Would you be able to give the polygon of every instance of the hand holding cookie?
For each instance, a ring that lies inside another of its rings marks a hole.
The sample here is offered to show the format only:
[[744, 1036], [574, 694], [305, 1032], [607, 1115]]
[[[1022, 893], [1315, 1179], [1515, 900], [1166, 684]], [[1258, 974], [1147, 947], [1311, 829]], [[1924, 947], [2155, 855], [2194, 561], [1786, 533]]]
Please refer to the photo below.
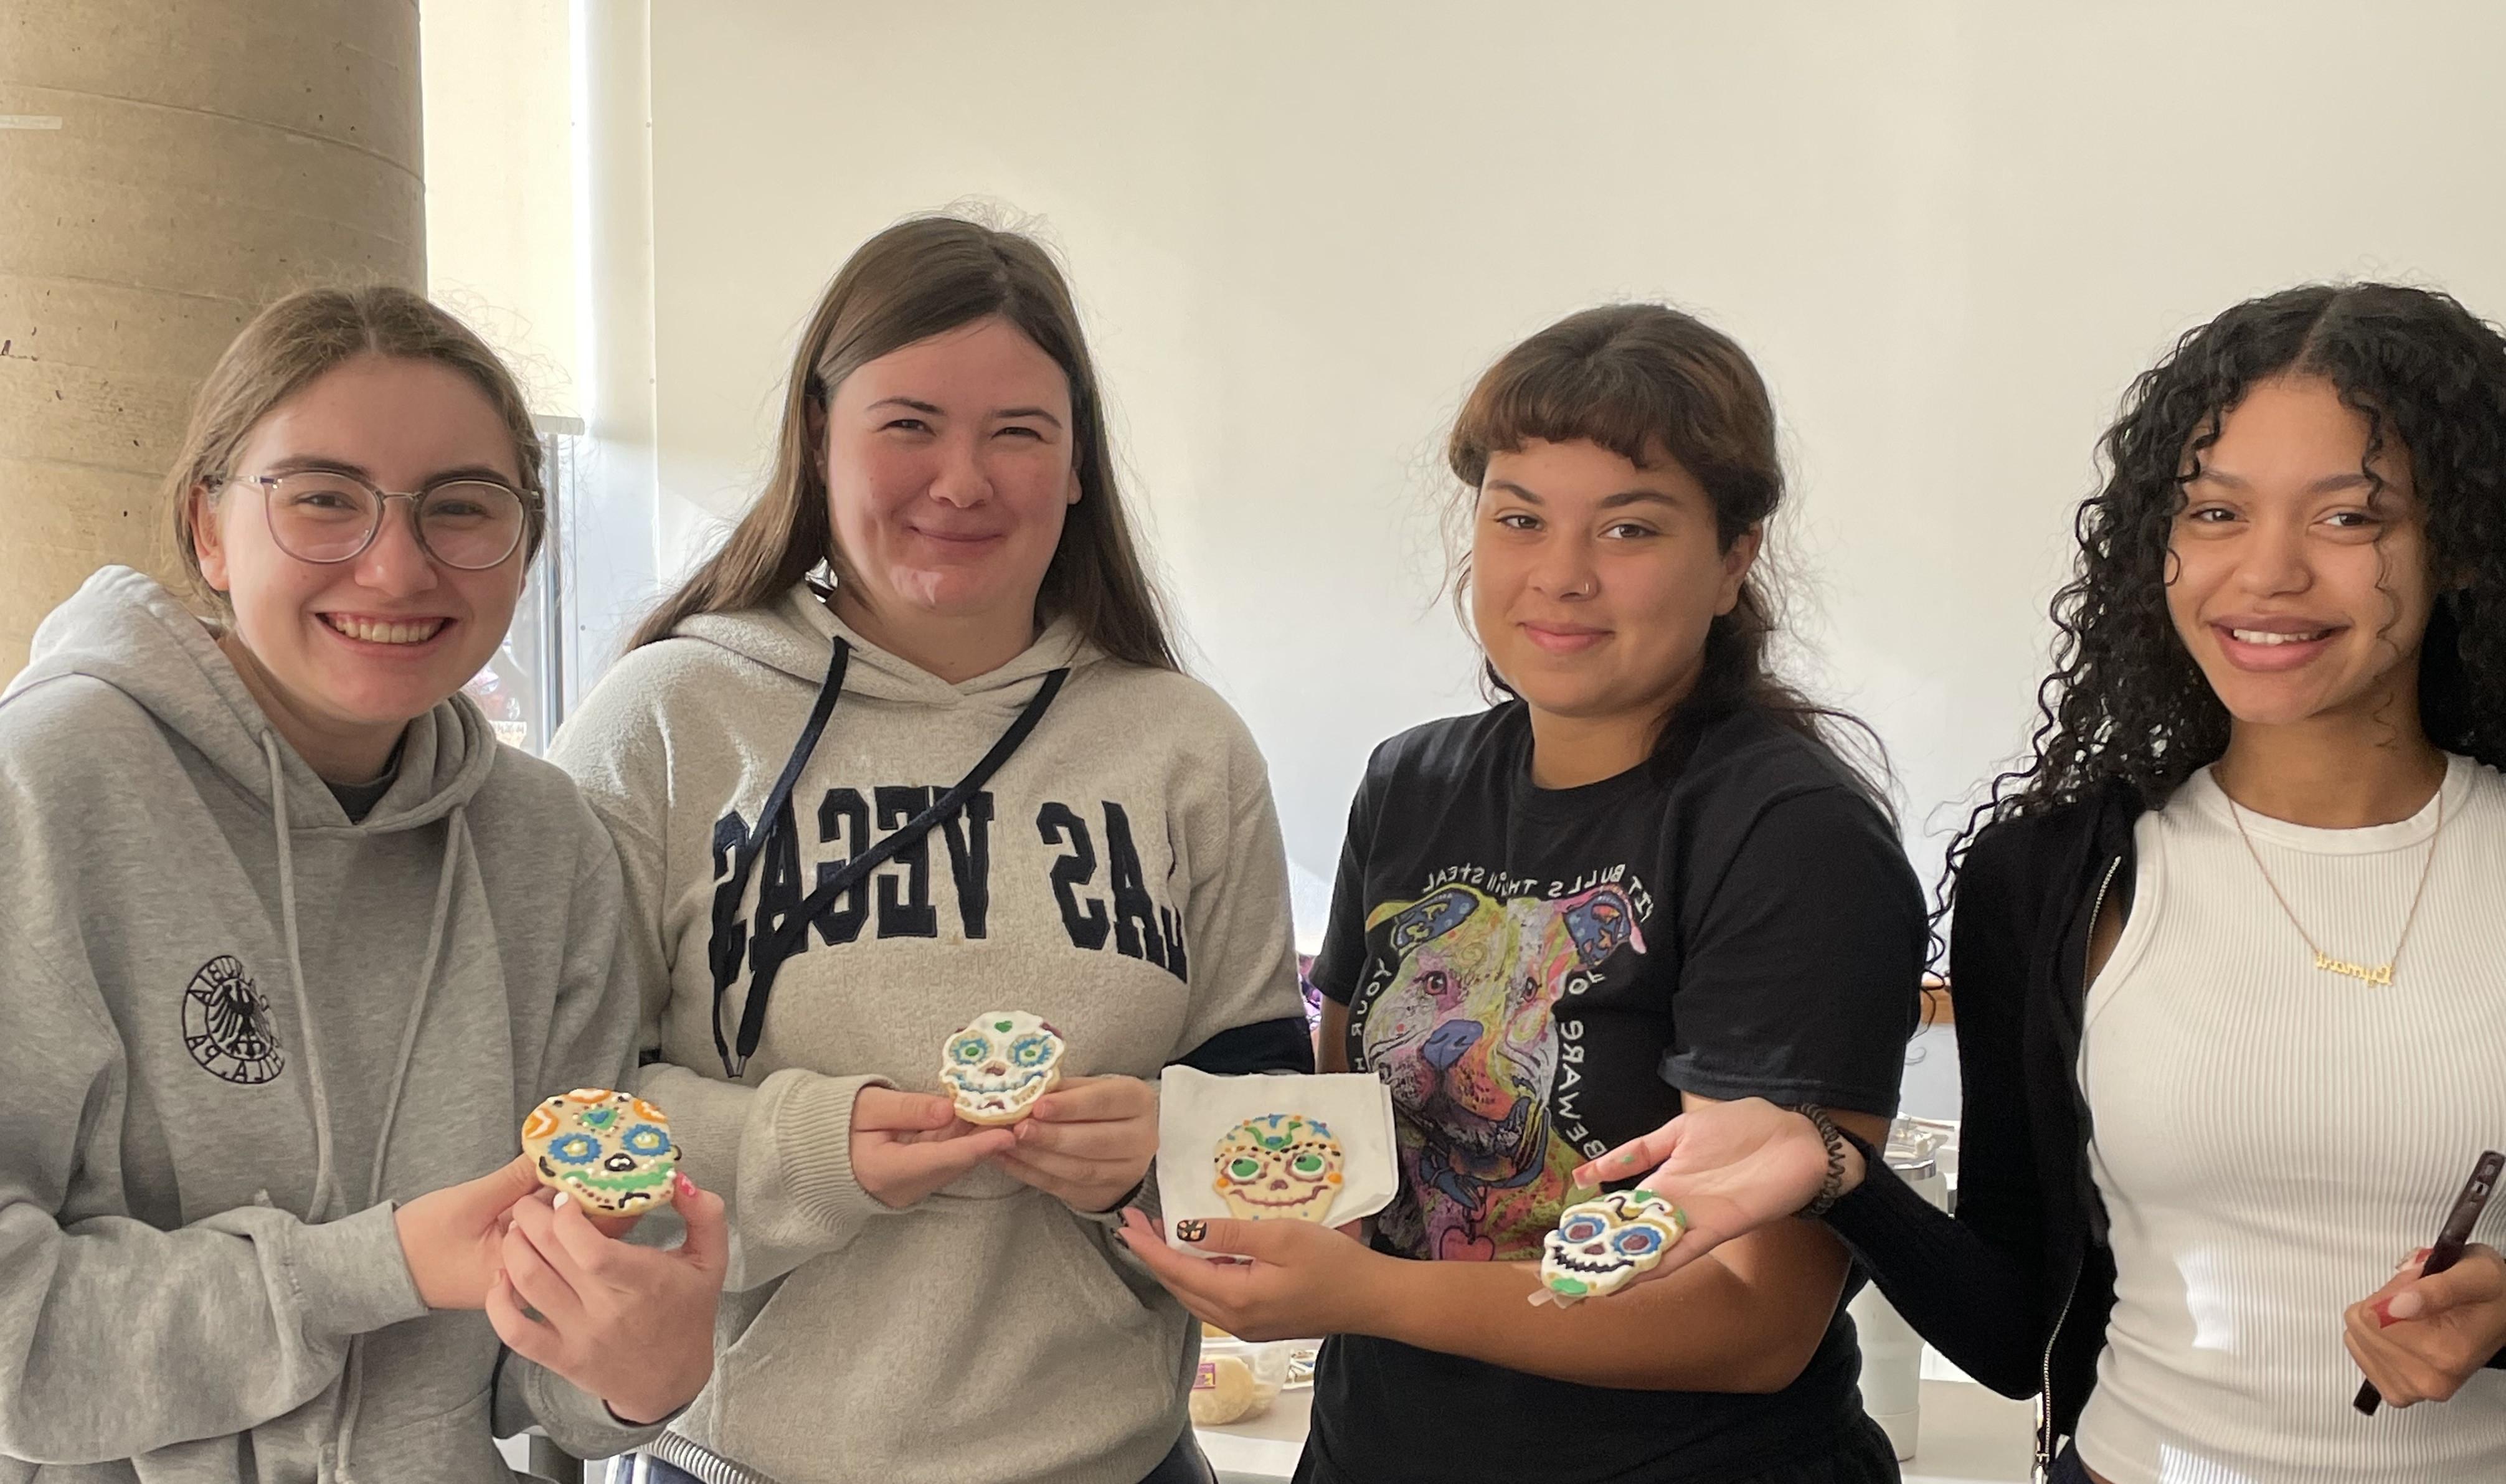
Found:
[[1394, 1275], [1409, 1263], [1376, 1252], [1344, 1231], [1303, 1220], [1225, 1219], [1176, 1221], [1175, 1235], [1199, 1250], [1222, 1258], [1214, 1261], [1173, 1250], [1141, 1212], [1125, 1211], [1121, 1238], [1135, 1257], [1195, 1316], [1247, 1341], [1295, 1338], [1349, 1332], [1380, 1333], [1378, 1321], [1385, 1307], [1400, 1302]]
[[995, 1163], [1020, 1181], [1059, 1199], [1079, 1212], [1096, 1213], [1111, 1210], [1144, 1179], [1158, 1148], [1158, 1095], [1154, 1085], [1126, 1075], [1069, 1078], [1035, 1104], [1032, 1115], [1016, 1126], [1016, 1147], [998, 1157]]
[[419, 1295], [431, 1310], [481, 1309], [497, 1280], [502, 1242], [512, 1206], [531, 1193], [538, 1183], [528, 1156], [516, 1159], [479, 1178], [432, 1191], [397, 1206], [393, 1213], [396, 1232]]
[[601, 1398], [620, 1419], [633, 1424], [659, 1421], [696, 1397], [711, 1374], [715, 1315], [728, 1262], [729, 1242], [723, 1203], [673, 1170], [668, 1180], [687, 1232], [681, 1247], [665, 1250], [634, 1246], [602, 1234], [579, 1203], [565, 1195], [537, 1190], [515, 1204], [501, 1247], [502, 1272], [486, 1297], [485, 1310], [498, 1337], [511, 1349]]
[[910, 1208], [986, 1161], [1015, 1147], [1014, 1135], [1007, 1129], [984, 1128], [962, 1121], [949, 1099], [871, 1085], [860, 1089], [851, 1107], [849, 1152], [854, 1178], [868, 1194], [884, 1206], [899, 1210]]

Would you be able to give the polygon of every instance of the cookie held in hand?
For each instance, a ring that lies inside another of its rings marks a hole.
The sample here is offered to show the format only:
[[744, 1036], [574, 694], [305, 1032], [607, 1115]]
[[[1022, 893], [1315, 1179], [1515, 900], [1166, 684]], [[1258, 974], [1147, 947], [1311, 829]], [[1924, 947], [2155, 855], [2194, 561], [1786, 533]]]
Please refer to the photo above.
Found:
[[1342, 1184], [1346, 1157], [1341, 1142], [1323, 1123], [1293, 1114], [1273, 1113], [1249, 1118], [1229, 1131], [1218, 1142], [1213, 1153], [1215, 1187], [1233, 1214], [1240, 1218], [1323, 1220]]
[[1539, 1273], [1550, 1295], [1560, 1305], [1615, 1292], [1656, 1265], [1686, 1229], [1684, 1214], [1666, 1199], [1646, 1190], [1612, 1192], [1565, 1208], [1555, 1230], [1546, 1235]]
[[1058, 1031], [1038, 1017], [1024, 1011], [994, 1011], [982, 1014], [950, 1035], [944, 1048], [940, 1077], [960, 1120], [985, 1126], [1005, 1126], [1024, 1120], [1033, 1110], [1035, 1103], [1057, 1084], [1066, 1045]]
[[545, 1100], [529, 1112], [521, 1128], [521, 1151], [531, 1159], [541, 1182], [578, 1201], [589, 1212], [605, 1215], [634, 1215], [671, 1203], [679, 1152], [662, 1110], [626, 1092], [586, 1087]]

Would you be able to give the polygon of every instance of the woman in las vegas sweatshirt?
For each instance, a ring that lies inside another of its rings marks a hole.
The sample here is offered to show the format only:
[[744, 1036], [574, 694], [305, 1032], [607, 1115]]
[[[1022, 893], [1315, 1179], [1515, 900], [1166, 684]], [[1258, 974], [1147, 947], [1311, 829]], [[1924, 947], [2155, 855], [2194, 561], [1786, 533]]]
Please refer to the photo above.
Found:
[[[645, 1093], [670, 1107], [696, 1179], [730, 1199], [735, 1247], [714, 1384], [650, 1453], [702, 1479], [1106, 1482], [1205, 1478], [1183, 1405], [1197, 1351], [1187, 1317], [1111, 1238], [1120, 1207], [1140, 1199], [1155, 1146], [1155, 1077], [1175, 1061], [1220, 1072], [1306, 1068], [1310, 1059], [1290, 947], [1284, 858], [1264, 765], [1244, 726], [1211, 691], [1178, 672], [1118, 504], [1099, 398], [1064, 283], [1029, 239], [940, 217], [905, 223], [867, 243], [831, 284], [801, 342], [772, 482], [722, 551], [655, 615], [555, 744], [618, 838], [648, 969]], [[1065, 1081], [1015, 1131], [960, 1123], [936, 1092], [950, 1032], [993, 1009], [1038, 1014], [1066, 1038]], [[880, 850], [894, 853], [856, 881], [846, 863]]]

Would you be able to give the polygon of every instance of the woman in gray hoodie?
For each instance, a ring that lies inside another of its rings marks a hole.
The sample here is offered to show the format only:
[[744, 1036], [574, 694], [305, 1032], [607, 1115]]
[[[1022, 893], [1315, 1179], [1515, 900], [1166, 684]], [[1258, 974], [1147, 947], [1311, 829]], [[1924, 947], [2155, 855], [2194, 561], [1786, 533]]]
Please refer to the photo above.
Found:
[[297, 294], [255, 318], [209, 375], [167, 487], [181, 559], [218, 617], [205, 623], [148, 576], [104, 568], [38, 630], [31, 663], [0, 698], [0, 1477], [3, 1481], [509, 1480], [491, 1437], [537, 1425], [576, 1453], [613, 1454], [645, 1438], [703, 1385], [727, 1242], [718, 1199], [682, 1186], [687, 1242], [671, 1251], [626, 1245], [543, 1194], [515, 1149], [521, 1114], [546, 1095], [625, 1077], [633, 1031], [633, 986], [613, 964], [624, 896], [614, 848], [563, 774], [499, 743], [461, 688], [503, 638], [545, 524], [539, 447], [512, 377], [469, 331], [415, 294], [381, 288]]
[[[673, 1111], [698, 1175], [728, 1197], [737, 1237], [717, 1381], [633, 1470], [642, 1479], [797, 1484], [1182, 1484], [1209, 1477], [1186, 1422], [1198, 1342], [1188, 1317], [1114, 1240], [1123, 1207], [1148, 1201], [1160, 1069], [1178, 1061], [1214, 1073], [1310, 1068], [1290, 940], [1285, 858], [1263, 760], [1242, 721], [1207, 687], [1180, 672], [1125, 519], [1099, 389], [1067, 287], [1049, 256], [1026, 236], [941, 216], [891, 227], [858, 249], [822, 296], [794, 355], [774, 473], [736, 531], [653, 617], [553, 746], [619, 839], [655, 1051], [637, 1086]], [[1036, 1047], [993, 1032], [1021, 1010], [1060, 1032], [1062, 1080], [1013, 1129], [959, 1121], [942, 1084], [943, 1050]]]

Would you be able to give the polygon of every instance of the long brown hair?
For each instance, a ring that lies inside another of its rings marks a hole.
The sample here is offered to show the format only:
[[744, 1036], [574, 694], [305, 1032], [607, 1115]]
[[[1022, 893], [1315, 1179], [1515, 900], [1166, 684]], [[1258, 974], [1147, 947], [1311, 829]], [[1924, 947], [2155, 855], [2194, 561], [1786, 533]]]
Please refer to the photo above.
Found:
[[821, 444], [810, 431], [843, 379], [869, 361], [976, 320], [997, 316], [1019, 329], [1059, 366], [1068, 379], [1075, 428], [1074, 467], [1082, 493], [1068, 514], [1038, 597], [1040, 610], [1073, 620], [1085, 635], [1112, 657], [1146, 667], [1178, 670], [1161, 602], [1140, 562], [1119, 493], [1098, 382], [1067, 286], [1049, 253], [1029, 236], [945, 215], [909, 220], [883, 231], [857, 249], [829, 284], [802, 335], [786, 387], [775, 460], [762, 495], [713, 556], [637, 627], [629, 649], [667, 637], [689, 616], [757, 607], [772, 600], [825, 562], [844, 581], [844, 561], [832, 532]]
[[236, 335], [208, 375], [196, 398], [182, 447], [161, 487], [176, 557], [195, 598], [223, 612], [229, 607], [225, 595], [210, 588], [201, 570], [197, 546], [195, 490], [219, 492], [233, 473], [232, 460], [255, 425], [276, 406], [337, 366], [365, 354], [431, 362], [447, 367], [473, 383], [499, 415], [511, 439], [526, 518], [525, 565], [536, 554], [548, 528], [542, 451], [525, 397], [512, 373], [482, 340], [450, 312], [405, 287], [377, 284], [359, 287], [324, 287], [296, 292], [265, 308]]
[[[1519, 451], [1526, 442], [1591, 442], [1645, 468], [1672, 461], [1696, 478], [1712, 502], [1720, 551], [1774, 517], [1786, 489], [1771, 398], [1756, 366], [1734, 341], [1689, 314], [1656, 304], [1606, 305], [1571, 314], [1516, 345], [1486, 372], [1464, 404], [1448, 442], [1448, 464], [1458, 480], [1450, 583], [1466, 629], [1469, 549], [1465, 531], [1492, 452]], [[1781, 594], [1763, 556], [1743, 582], [1733, 609], [1710, 620], [1698, 681], [1667, 716], [1652, 755], [1658, 767], [1678, 767], [1709, 723], [1743, 708], [1759, 710], [1833, 751], [1877, 803], [1888, 810], [1885, 752], [1866, 723], [1839, 709], [1813, 702], [1773, 672], [1767, 652], [1780, 627]], [[1487, 679], [1512, 694], [1491, 666]]]

